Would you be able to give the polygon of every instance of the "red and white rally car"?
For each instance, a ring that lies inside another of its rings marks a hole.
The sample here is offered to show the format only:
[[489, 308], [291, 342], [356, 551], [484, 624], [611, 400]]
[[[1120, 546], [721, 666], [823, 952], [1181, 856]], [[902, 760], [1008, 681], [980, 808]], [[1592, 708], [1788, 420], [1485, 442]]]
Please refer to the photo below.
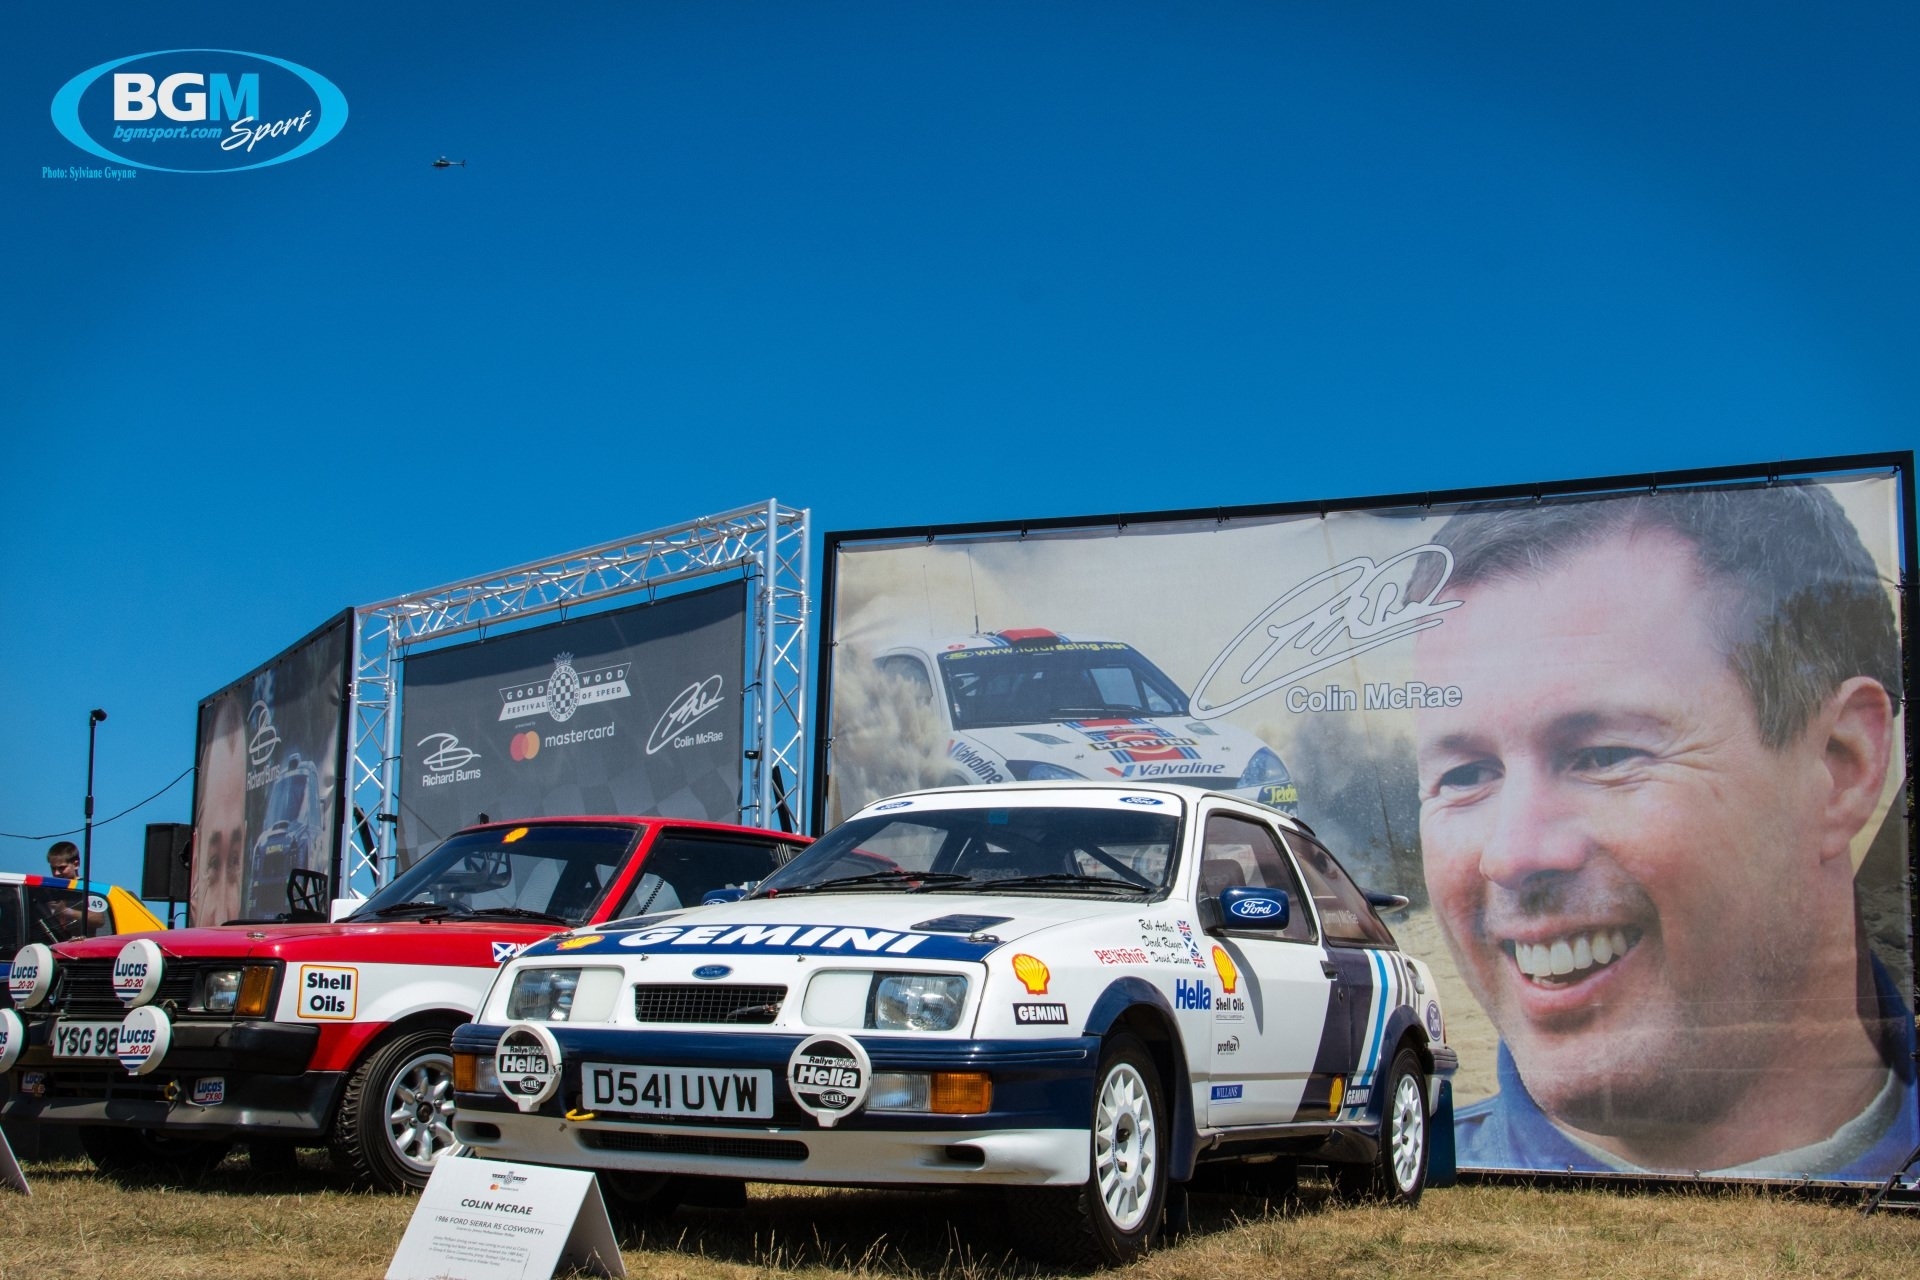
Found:
[[482, 825], [455, 834], [338, 923], [241, 924], [22, 947], [7, 979], [14, 1010], [0, 1010], [0, 1075], [7, 1079], [4, 1115], [73, 1126], [100, 1168], [188, 1173], [218, 1162], [236, 1138], [245, 1140], [255, 1161], [288, 1160], [297, 1146], [327, 1144], [337, 1164], [363, 1183], [394, 1190], [424, 1185], [438, 1156], [453, 1143], [450, 1033], [474, 1013], [501, 963], [556, 930], [698, 904], [711, 889], [751, 887], [797, 854], [805, 838], [740, 827], [656, 818], [568, 817]]

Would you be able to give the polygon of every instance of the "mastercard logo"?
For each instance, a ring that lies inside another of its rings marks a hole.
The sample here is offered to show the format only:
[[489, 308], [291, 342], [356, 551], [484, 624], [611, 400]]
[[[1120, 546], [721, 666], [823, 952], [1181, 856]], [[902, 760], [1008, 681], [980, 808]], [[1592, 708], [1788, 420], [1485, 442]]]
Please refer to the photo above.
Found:
[[537, 731], [530, 730], [513, 736], [510, 740], [510, 756], [515, 761], [523, 761], [532, 760], [539, 752], [541, 744]]

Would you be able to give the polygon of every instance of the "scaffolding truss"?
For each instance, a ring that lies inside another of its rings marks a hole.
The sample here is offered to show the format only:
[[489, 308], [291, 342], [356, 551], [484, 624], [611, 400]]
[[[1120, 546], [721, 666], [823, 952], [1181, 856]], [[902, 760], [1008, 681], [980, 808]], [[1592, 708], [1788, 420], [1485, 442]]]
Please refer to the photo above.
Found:
[[744, 692], [740, 822], [774, 828], [788, 816], [798, 830], [806, 830], [805, 739], [809, 512], [766, 502], [358, 608], [354, 618], [354, 674], [349, 693], [349, 804], [342, 808], [340, 891], [368, 891], [392, 872], [399, 777], [399, 686], [402, 661], [409, 647], [493, 627], [510, 628], [549, 612], [564, 617], [601, 611], [626, 596], [642, 594], [650, 600], [708, 579], [742, 578], [748, 587], [748, 676]]

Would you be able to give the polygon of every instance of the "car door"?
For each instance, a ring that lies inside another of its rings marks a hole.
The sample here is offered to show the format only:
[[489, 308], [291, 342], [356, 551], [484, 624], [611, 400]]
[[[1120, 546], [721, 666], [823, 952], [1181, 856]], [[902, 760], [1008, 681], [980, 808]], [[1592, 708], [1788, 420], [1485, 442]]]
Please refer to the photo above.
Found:
[[1298, 879], [1271, 826], [1244, 813], [1214, 805], [1204, 812], [1196, 890], [1200, 898], [1216, 897], [1223, 889], [1243, 883], [1286, 891], [1291, 909], [1285, 928], [1219, 927], [1207, 940], [1214, 975], [1212, 1041], [1208, 1048], [1207, 1122], [1211, 1127], [1283, 1123], [1295, 1120], [1312, 1097], [1333, 985], [1326, 971], [1314, 919]]
[[1381, 1044], [1392, 1008], [1405, 1000], [1408, 978], [1394, 938], [1359, 888], [1319, 842], [1293, 829], [1283, 834], [1314, 899], [1334, 987], [1333, 1005], [1315, 1074], [1324, 1090], [1317, 1098], [1323, 1116], [1353, 1119], [1366, 1108], [1375, 1074], [1386, 1065], [1379, 1061]]

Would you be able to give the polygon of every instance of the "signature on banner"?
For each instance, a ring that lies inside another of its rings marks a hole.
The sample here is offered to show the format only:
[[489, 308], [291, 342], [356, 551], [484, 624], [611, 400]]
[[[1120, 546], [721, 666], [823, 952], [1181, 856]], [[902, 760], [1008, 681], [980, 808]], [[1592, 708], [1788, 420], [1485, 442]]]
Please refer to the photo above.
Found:
[[[1443, 613], [1460, 606], [1461, 601], [1434, 602], [1452, 573], [1452, 553], [1438, 544], [1422, 544], [1378, 563], [1363, 555], [1315, 575], [1290, 589], [1249, 623], [1210, 664], [1200, 682], [1192, 704], [1197, 719], [1214, 719], [1309, 677], [1348, 658], [1441, 623]], [[1439, 556], [1442, 570], [1423, 598], [1402, 597], [1402, 574], [1389, 572], [1423, 556]], [[1240, 668], [1227, 700], [1215, 702], [1214, 684], [1230, 666]], [[1265, 642], [1255, 654], [1237, 659], [1251, 643]]]
[[720, 695], [722, 677], [716, 674], [701, 682], [691, 685], [674, 699], [653, 728], [646, 747], [646, 753], [651, 756], [669, 745], [676, 735], [682, 734], [696, 722], [721, 706], [723, 701]]

